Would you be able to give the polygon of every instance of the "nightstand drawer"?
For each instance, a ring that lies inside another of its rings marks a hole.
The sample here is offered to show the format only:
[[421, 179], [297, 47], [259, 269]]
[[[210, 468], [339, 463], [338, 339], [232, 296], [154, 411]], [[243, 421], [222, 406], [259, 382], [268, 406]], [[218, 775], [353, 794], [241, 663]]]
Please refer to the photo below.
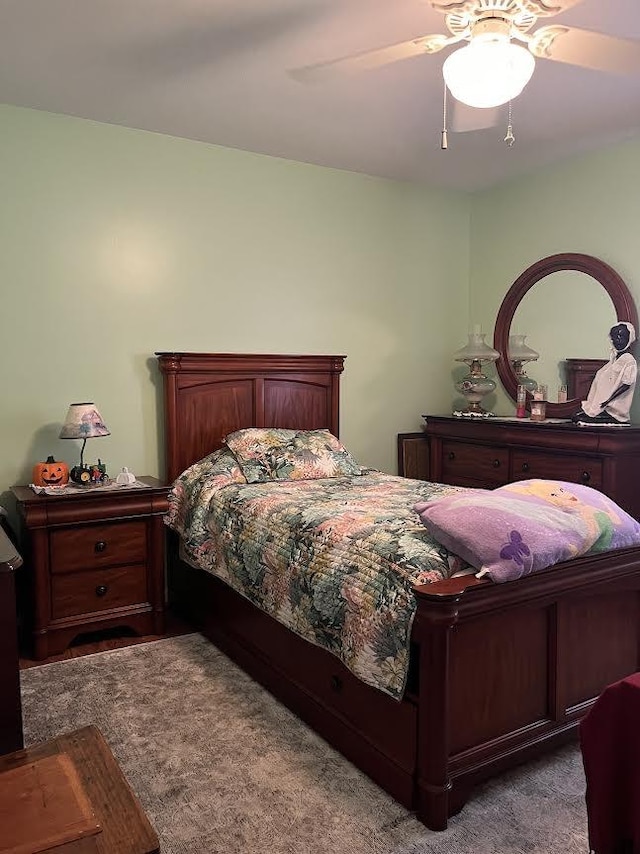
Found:
[[579, 483], [598, 489], [602, 488], [602, 460], [586, 456], [558, 454], [529, 451], [514, 450], [512, 457], [512, 480], [518, 480], [536, 478], [541, 478]]
[[110, 524], [82, 526], [52, 531], [50, 539], [51, 573], [66, 573], [127, 563], [140, 563], [146, 561], [146, 525], [144, 521], [137, 520]]
[[143, 565], [125, 566], [100, 570], [93, 570], [80, 573], [59, 575], [52, 578], [52, 618], [57, 619], [130, 605], [148, 601], [146, 569]]
[[500, 485], [506, 482], [508, 478], [509, 462], [509, 453], [506, 448], [485, 446], [478, 444], [453, 441], [443, 441], [441, 458], [442, 476], [442, 482], [457, 485]]

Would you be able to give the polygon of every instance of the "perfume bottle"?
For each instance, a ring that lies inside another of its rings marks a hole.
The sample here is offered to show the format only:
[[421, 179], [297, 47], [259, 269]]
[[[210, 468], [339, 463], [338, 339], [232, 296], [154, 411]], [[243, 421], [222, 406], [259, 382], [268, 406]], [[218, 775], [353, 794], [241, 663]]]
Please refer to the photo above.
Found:
[[526, 399], [527, 391], [525, 385], [518, 385], [517, 390], [516, 413], [516, 417], [522, 418], [526, 417]]

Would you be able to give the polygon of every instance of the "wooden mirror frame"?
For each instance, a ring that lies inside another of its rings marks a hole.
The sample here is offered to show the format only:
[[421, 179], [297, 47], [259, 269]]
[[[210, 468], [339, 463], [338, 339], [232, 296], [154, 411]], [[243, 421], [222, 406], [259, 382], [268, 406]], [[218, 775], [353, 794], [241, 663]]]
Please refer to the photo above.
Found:
[[[617, 320], [630, 322], [638, 334], [638, 315], [633, 298], [626, 284], [615, 270], [606, 263], [596, 257], [579, 253], [559, 253], [542, 259], [534, 263], [517, 278], [508, 291], [502, 303], [496, 319], [493, 347], [501, 354], [496, 363], [497, 371], [507, 394], [515, 401], [517, 394], [517, 378], [508, 357], [509, 336], [512, 320], [521, 301], [527, 292], [541, 279], [552, 273], [564, 270], [576, 271], [585, 273], [600, 283], [607, 292], [615, 308]], [[571, 417], [578, 409], [576, 398], [563, 403], [547, 402], [547, 416], [556, 418]]]

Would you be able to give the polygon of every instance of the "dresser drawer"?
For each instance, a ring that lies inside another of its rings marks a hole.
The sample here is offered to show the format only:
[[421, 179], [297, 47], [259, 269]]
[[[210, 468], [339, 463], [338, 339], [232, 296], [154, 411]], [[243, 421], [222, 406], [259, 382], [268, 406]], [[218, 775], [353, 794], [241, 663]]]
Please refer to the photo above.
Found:
[[509, 453], [507, 448], [498, 446], [492, 447], [479, 444], [446, 440], [442, 441], [441, 465], [443, 482], [455, 485], [470, 486], [497, 486], [505, 483], [508, 479], [509, 467]]
[[66, 573], [127, 563], [140, 563], [146, 561], [146, 525], [143, 520], [81, 526], [52, 531], [50, 539], [51, 573]]
[[148, 598], [147, 589], [146, 567], [142, 564], [136, 565], [94, 570], [71, 574], [60, 574], [52, 578], [52, 618], [57, 619], [146, 602]]
[[602, 460], [597, 458], [577, 455], [515, 450], [512, 453], [512, 467], [511, 476], [513, 480], [520, 480], [532, 478], [545, 478], [584, 484], [598, 489], [602, 489]]

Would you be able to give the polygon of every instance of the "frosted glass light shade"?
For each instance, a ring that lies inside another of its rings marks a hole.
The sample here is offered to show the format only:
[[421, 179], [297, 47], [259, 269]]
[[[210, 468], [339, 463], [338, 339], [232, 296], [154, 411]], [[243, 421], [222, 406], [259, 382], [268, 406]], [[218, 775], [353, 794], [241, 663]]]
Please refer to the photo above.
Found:
[[522, 334], [509, 335], [509, 357], [511, 361], [524, 362], [536, 361], [539, 357], [539, 353], [531, 348], [525, 343], [526, 335]]
[[532, 76], [535, 65], [535, 59], [528, 49], [511, 43], [505, 40], [476, 40], [450, 54], [443, 64], [443, 75], [448, 88], [456, 99], [472, 107], [481, 108], [492, 108], [506, 103], [520, 94]]
[[500, 353], [485, 343], [485, 333], [469, 333], [469, 338], [468, 342], [465, 346], [454, 352], [453, 356], [454, 360], [469, 363], [476, 361], [481, 363], [494, 361], [499, 358]]

